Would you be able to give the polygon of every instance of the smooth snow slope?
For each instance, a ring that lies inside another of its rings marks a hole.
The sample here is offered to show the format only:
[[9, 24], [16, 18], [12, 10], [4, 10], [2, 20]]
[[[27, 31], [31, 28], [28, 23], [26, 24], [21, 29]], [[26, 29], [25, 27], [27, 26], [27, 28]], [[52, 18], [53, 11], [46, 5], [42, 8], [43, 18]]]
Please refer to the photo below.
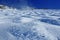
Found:
[[54, 10], [50, 9], [52, 10], [48, 9], [30, 9], [20, 10], [11, 8], [8, 8], [4, 9], [0, 9], [0, 40], [60, 40], [60, 10]]

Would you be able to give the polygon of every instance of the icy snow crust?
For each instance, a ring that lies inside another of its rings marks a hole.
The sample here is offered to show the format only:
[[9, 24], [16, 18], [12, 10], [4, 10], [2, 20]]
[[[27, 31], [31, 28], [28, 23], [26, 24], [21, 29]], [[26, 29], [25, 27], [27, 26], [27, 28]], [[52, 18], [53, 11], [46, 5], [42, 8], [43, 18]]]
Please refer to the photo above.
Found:
[[20, 10], [11, 8], [7, 8], [5, 9], [0, 9], [0, 40], [60, 40], [60, 10], [56, 10], [44, 9], [32, 9], [24, 10]]

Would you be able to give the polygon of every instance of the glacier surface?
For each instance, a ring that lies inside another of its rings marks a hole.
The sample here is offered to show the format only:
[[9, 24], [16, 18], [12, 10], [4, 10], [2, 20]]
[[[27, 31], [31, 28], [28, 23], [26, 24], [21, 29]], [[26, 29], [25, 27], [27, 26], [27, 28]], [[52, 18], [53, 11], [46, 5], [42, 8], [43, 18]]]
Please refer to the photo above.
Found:
[[34, 9], [20, 10], [11, 8], [7, 8], [5, 9], [0, 9], [0, 40], [60, 40], [60, 10], [46, 9]]

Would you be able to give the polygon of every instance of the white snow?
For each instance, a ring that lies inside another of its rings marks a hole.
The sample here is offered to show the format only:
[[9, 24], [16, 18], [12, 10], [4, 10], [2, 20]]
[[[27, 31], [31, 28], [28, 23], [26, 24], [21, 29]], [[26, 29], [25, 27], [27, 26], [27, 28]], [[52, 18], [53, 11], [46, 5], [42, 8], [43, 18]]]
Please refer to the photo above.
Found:
[[[8, 40], [9, 39], [9, 40], [23, 40], [23, 38], [20, 37], [19, 39], [16, 38], [15, 36], [12, 36], [12, 34], [9, 33], [7, 28], [10, 28], [12, 26], [16, 25], [17, 27], [20, 27], [21, 26], [21, 28], [20, 28], [24, 32], [30, 30], [31, 32], [30, 27], [32, 29], [33, 32], [37, 32], [37, 34], [39, 37], [41, 35], [45, 36], [46, 40], [58, 40], [58, 37], [60, 39], [60, 26], [57, 25], [53, 25], [53, 24], [46, 23], [39, 21], [38, 19], [47, 19], [48, 18], [48, 19], [54, 19], [54, 20], [57, 20], [58, 22], [60, 22], [58, 19], [59, 17], [58, 16], [50, 16], [54, 14], [57, 14], [60, 15], [59, 13], [60, 13], [60, 10], [57, 11], [57, 10], [52, 10], [53, 9], [49, 10], [49, 9], [47, 9], [45, 10], [45, 9], [34, 9], [32, 10], [32, 9], [28, 9], [28, 10], [18, 10], [18, 9], [13, 9], [13, 8], [0, 9], [0, 38], [1, 40]], [[32, 39], [26, 38], [26, 40], [31, 40]], [[38, 39], [33, 39], [33, 40], [38, 40]], [[6, 39], [3, 38], [6, 36]], [[39, 39], [39, 40], [43, 40], [43, 39]], [[33, 24], [33, 26], [31, 25], [30, 24]], [[2, 33], [4, 34], [1, 36]], [[30, 24], [28, 24], [29, 22]], [[24, 25], [24, 27], [22, 27]], [[33, 30], [34, 28], [35, 30]], [[27, 25], [25, 26], [25, 25]], [[34, 23], [34, 24], [33, 23]], [[24, 30], [24, 31], [23, 30]], [[6, 35], [5, 35], [6, 34]], [[3, 35], [4, 35], [4, 36]]]

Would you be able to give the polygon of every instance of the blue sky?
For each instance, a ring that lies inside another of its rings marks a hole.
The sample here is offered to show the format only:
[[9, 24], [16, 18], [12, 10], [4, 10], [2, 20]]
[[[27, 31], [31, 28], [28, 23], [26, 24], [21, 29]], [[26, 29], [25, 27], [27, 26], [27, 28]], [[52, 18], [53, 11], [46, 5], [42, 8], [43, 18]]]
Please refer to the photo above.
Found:
[[[26, 5], [26, 4], [30, 6], [31, 7], [37, 8], [40, 9], [60, 9], [60, 0], [26, 0], [22, 1], [24, 0], [0, 0], [0, 4], [2, 4], [7, 5], [12, 7], [19, 8], [22, 6]], [[24, 4], [24, 1], [26, 2]], [[22, 2], [23, 4], [21, 4]]]

